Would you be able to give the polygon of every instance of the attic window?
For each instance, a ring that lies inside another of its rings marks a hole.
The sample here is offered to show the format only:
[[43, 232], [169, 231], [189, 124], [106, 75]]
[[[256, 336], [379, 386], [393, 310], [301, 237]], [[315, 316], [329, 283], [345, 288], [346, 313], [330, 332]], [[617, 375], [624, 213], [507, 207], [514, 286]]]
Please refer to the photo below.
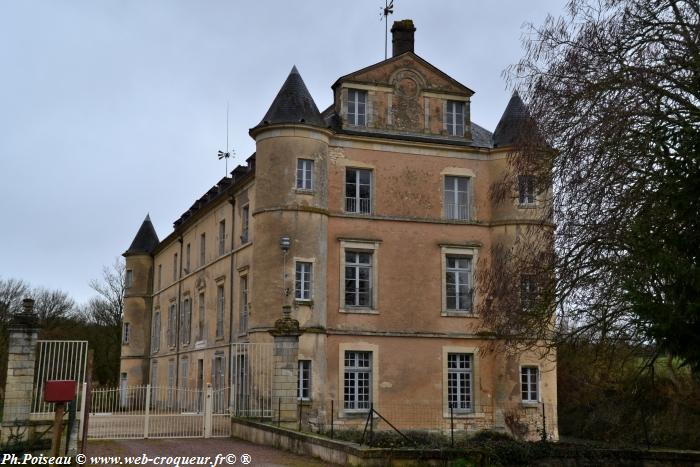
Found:
[[366, 99], [367, 93], [365, 91], [350, 89], [348, 91], [348, 103], [347, 120], [350, 125], [359, 126], [366, 126]]
[[455, 136], [464, 137], [464, 102], [454, 101], [447, 101], [446, 110], [446, 122], [447, 132], [449, 136]]

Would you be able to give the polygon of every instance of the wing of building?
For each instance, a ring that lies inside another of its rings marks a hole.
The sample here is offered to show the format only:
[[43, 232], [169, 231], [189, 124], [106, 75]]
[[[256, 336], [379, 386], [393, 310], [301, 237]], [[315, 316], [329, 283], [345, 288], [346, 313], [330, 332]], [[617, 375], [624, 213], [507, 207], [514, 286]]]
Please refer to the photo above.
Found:
[[[240, 363], [243, 345], [272, 344], [275, 325], [286, 305], [301, 327], [297, 346], [289, 347], [294, 364], [287, 374], [296, 385], [294, 404], [298, 398], [311, 418], [325, 412], [333, 400], [336, 419], [347, 424], [364, 423], [368, 409], [433, 407], [437, 418], [458, 420], [467, 431], [485, 428], [516, 431], [518, 422], [531, 437], [540, 429], [544, 404], [550, 437], [556, 438], [556, 363], [551, 357], [545, 361], [532, 351], [516, 355], [487, 351], [491, 340], [481, 332], [478, 304], [486, 298], [475, 291], [475, 277], [496, 242], [512, 241], [519, 226], [528, 223], [541, 201], [535, 193], [521, 193], [499, 204], [491, 200], [488, 188], [507, 171], [507, 158], [519, 121], [528, 115], [521, 99], [514, 94], [494, 134], [473, 122], [470, 107], [473, 91], [413, 52], [414, 25], [406, 19], [393, 24], [393, 57], [341, 77], [332, 85], [334, 104], [320, 112], [297, 69], [293, 68], [263, 119], [248, 132], [256, 143], [256, 152], [208, 191], [175, 221], [173, 232], [160, 241], [147, 217], [126, 254], [127, 270], [121, 372], [122, 384], [198, 388], [233, 386], [239, 395], [248, 390], [239, 387], [253, 362]], [[273, 388], [268, 396], [273, 401], [281, 395]]]

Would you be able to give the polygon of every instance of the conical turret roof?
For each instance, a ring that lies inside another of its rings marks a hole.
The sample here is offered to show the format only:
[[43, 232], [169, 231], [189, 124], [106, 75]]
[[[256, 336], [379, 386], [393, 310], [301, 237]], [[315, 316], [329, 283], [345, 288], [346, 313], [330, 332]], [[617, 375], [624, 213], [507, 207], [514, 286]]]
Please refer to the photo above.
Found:
[[263, 119], [258, 126], [269, 124], [284, 123], [304, 123], [317, 126], [326, 127], [320, 113], [303, 80], [296, 67], [294, 66]]
[[124, 256], [139, 254], [152, 254], [159, 243], [159, 240], [156, 232], [148, 214], [147, 215], [137, 233], [128, 250], [124, 254]]
[[530, 117], [526, 106], [516, 91], [514, 91], [498, 124], [493, 135], [494, 146], [506, 146], [514, 143]]

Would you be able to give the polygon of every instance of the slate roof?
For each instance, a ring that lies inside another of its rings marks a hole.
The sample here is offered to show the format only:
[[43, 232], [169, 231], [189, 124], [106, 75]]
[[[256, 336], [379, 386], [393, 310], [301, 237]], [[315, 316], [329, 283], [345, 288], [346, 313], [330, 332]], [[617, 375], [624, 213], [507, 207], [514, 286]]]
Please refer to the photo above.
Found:
[[149, 215], [147, 215], [137, 233], [128, 250], [122, 255], [126, 256], [138, 254], [152, 254], [159, 243], [159, 239], [152, 223]]
[[304, 123], [322, 127], [326, 127], [319, 111], [302, 78], [295, 65], [294, 66], [263, 119], [257, 126], [262, 126], [267, 124], [286, 123]]
[[498, 124], [493, 135], [493, 141], [494, 147], [505, 146], [512, 144], [515, 142], [523, 128], [523, 124], [529, 119], [529, 113], [525, 104], [520, 97], [516, 90], [514, 91]]

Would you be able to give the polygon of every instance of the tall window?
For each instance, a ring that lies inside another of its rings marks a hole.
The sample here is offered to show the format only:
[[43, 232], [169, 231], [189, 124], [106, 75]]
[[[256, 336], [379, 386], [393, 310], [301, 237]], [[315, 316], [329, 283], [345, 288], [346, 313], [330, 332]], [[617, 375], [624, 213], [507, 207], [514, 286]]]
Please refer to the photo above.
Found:
[[168, 407], [172, 408], [174, 404], [175, 384], [175, 360], [171, 358], [168, 362], [168, 377], [167, 381], [168, 389], [168, 393], [167, 395], [168, 399], [167, 403]]
[[180, 329], [181, 333], [180, 337], [180, 341], [182, 345], [186, 345], [190, 343], [191, 329], [191, 302], [189, 298], [186, 298], [183, 303], [181, 310], [181, 322]]
[[242, 225], [241, 230], [241, 234], [240, 238], [242, 243], [247, 243], [249, 239], [249, 206], [242, 207], [241, 218], [241, 223]]
[[372, 307], [372, 252], [352, 251], [345, 251], [345, 305], [352, 307]]
[[313, 190], [313, 181], [314, 161], [306, 159], [297, 159], [296, 189], [307, 190]]
[[531, 403], [539, 401], [539, 369], [534, 366], [521, 367], [521, 387], [522, 401]]
[[519, 204], [524, 205], [530, 205], [535, 204], [535, 185], [533, 176], [525, 175], [518, 176]]
[[531, 274], [522, 274], [520, 282], [520, 299], [522, 308], [525, 310], [531, 309], [535, 303], [537, 298], [537, 286], [535, 276]]
[[444, 179], [444, 199], [445, 217], [448, 219], [454, 219], [469, 220], [469, 177], [446, 176]]
[[447, 132], [449, 136], [457, 136], [464, 137], [464, 108], [465, 104], [463, 102], [455, 101], [447, 101], [446, 106], [446, 122]]
[[191, 247], [190, 243], [187, 243], [186, 247], [185, 268], [185, 274], [189, 273], [191, 270], [191, 260], [190, 262], [191, 256]]
[[125, 287], [128, 288], [132, 287], [133, 283], [133, 270], [129, 269], [127, 269], [125, 275]]
[[445, 275], [445, 283], [446, 289], [445, 293], [446, 299], [446, 307], [448, 311], [462, 311], [467, 312], [472, 310], [472, 288], [471, 284], [472, 278], [472, 259], [469, 257], [448, 255], [445, 259], [446, 268]]
[[311, 360], [298, 360], [298, 373], [297, 396], [298, 400], [310, 400], [311, 378]]
[[123, 323], [122, 336], [122, 344], [125, 345], [129, 344], [130, 334], [130, 323], [126, 322]]
[[[180, 359], [179, 380], [179, 388], [187, 388], [189, 385], [189, 360], [186, 356]], [[180, 399], [181, 404], [186, 402], [187, 397], [184, 392], [180, 392]]]
[[371, 212], [371, 171], [363, 169], [346, 169], [345, 196], [346, 200], [345, 207], [346, 212], [353, 213], [362, 213], [366, 214]]
[[472, 355], [463, 353], [449, 353], [447, 362], [448, 374], [448, 406], [454, 410], [459, 411], [468, 411], [472, 410]]
[[200, 267], [204, 265], [206, 261], [206, 234], [202, 233], [200, 237], [200, 254], [199, 263]]
[[370, 408], [371, 398], [371, 384], [372, 369], [371, 365], [372, 353], [367, 351], [346, 351], [344, 358], [344, 408], [349, 411], [366, 411]]
[[152, 352], [158, 352], [160, 348], [160, 342], [161, 320], [161, 316], [160, 311], [156, 311], [154, 315], [152, 330], [152, 340], [151, 338], [152, 346]]
[[161, 289], [162, 285], [162, 264], [160, 264], [159, 263], [158, 268], [157, 285], [158, 289]]
[[173, 262], [173, 281], [177, 280], [178, 276], [178, 254], [176, 253], [174, 253]]
[[200, 292], [198, 296], [198, 325], [197, 340], [200, 341], [204, 339], [205, 321], [205, 296], [204, 292]]
[[298, 300], [310, 300], [312, 296], [311, 294], [312, 274], [312, 263], [308, 262], [297, 262], [295, 269], [295, 298]]
[[348, 110], [347, 114], [348, 118], [348, 122], [350, 125], [361, 126], [366, 126], [366, 99], [367, 95], [366, 91], [350, 89], [348, 91]]
[[176, 307], [176, 303], [171, 303], [169, 307], [168, 314], [168, 330], [167, 334], [168, 338], [168, 347], [175, 347], [177, 335], [176, 330], [177, 330]]
[[[151, 379], [150, 384], [152, 388], [152, 389], [156, 387], [158, 383], [158, 362], [157, 360], [153, 360], [151, 366]], [[153, 396], [157, 395], [157, 391], [153, 390], [152, 395]]]
[[222, 256], [225, 252], [225, 239], [226, 235], [225, 220], [221, 220], [219, 223], [219, 227], [218, 252], [219, 256]]
[[224, 286], [220, 284], [217, 288], [217, 304], [216, 327], [216, 337], [223, 337], [224, 315], [225, 300], [224, 291]]
[[240, 332], [246, 332], [248, 328], [248, 277], [243, 275], [240, 279], [240, 301], [241, 299], [240, 307], [239, 324], [239, 328]]

